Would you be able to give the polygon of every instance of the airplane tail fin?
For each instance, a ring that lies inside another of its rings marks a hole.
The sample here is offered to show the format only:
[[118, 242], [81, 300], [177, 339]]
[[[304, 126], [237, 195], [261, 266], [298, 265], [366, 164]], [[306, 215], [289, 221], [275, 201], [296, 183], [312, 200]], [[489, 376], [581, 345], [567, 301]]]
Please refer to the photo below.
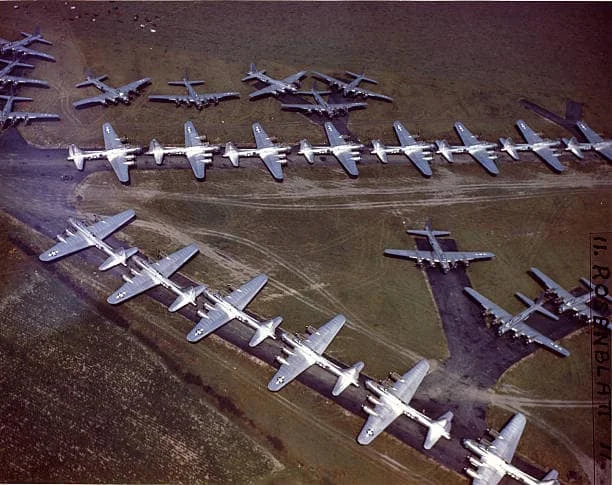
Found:
[[133, 247], [126, 249], [122, 247], [109, 256], [98, 268], [101, 272], [121, 264], [125, 266], [128, 259], [132, 256], [137, 253], [139, 249], [137, 247]]
[[352, 366], [342, 371], [338, 377], [335, 385], [332, 391], [332, 396], [337, 396], [341, 394], [350, 384], [354, 385], [358, 388], [358, 383], [359, 375], [363, 368], [365, 364], [361, 361], [356, 363]]
[[511, 137], [505, 138], [503, 137], [499, 139], [501, 146], [501, 151], [504, 151], [515, 160], [519, 160], [519, 156], [514, 142]]
[[77, 145], [71, 144], [69, 147], [69, 154], [67, 159], [74, 162], [77, 169], [82, 171], [84, 167], [84, 154]]
[[224, 152], [223, 157], [231, 159], [230, 160], [230, 161], [234, 167], [238, 167], [239, 165], [239, 154], [237, 149], [233, 143], [232, 142], [228, 142], [225, 147], [225, 151]]
[[379, 83], [375, 80], [371, 78], [365, 77], [363, 72], [360, 74], [348, 71], [345, 71], [346, 74], [356, 79], [359, 79], [361, 83], [362, 82], [366, 82], [374, 84], [378, 84]]
[[190, 303], [195, 305], [195, 301], [197, 297], [205, 291], [206, 287], [201, 285], [194, 287], [190, 287], [183, 289], [181, 293], [169, 307], [168, 309], [171, 313], [179, 310], [185, 306]]
[[260, 344], [264, 340], [269, 337], [270, 338], [275, 339], [275, 332], [277, 327], [283, 322], [283, 318], [279, 316], [262, 323], [256, 331], [248, 345], [254, 347]]
[[255, 63], [251, 63], [250, 66], [249, 70], [246, 75], [246, 76], [242, 78], [242, 81], [246, 81], [257, 78], [257, 74], [262, 74], [266, 71], [258, 71], [256, 67]]
[[540, 298], [535, 302], [523, 294], [519, 292], [515, 293], [516, 297], [520, 300], [527, 306], [544, 315], [553, 320], [559, 320], [559, 317], [542, 307], [544, 299]]
[[158, 165], [162, 165], [164, 156], [163, 146], [156, 139], [152, 139], [149, 145], [149, 150], [144, 154], [153, 156], [156, 164]]
[[428, 450], [432, 448], [442, 436], [446, 437], [448, 439], [451, 427], [451, 422], [453, 417], [453, 413], [449, 411], [438, 418], [438, 420], [434, 421], [430, 424], [429, 428], [424, 445], [424, 448]]
[[312, 149], [312, 145], [305, 139], [304, 139], [300, 141], [300, 149], [297, 154], [303, 155], [306, 159], [308, 163], [313, 164], [314, 162], [314, 154]]
[[388, 158], [385, 145], [379, 140], [372, 140], [372, 145], [373, 149], [370, 154], [375, 154], [379, 159], [384, 164], [388, 163]]
[[543, 478], [543, 479], [539, 481], [539, 485], [557, 485], [559, 484], [558, 477], [558, 473], [557, 471], [553, 469], [548, 472]]
[[41, 36], [41, 38], [37, 39], [38, 42], [49, 45], [54, 45], [50, 41], [43, 38], [39, 26], [37, 26], [32, 34], [25, 32], [21, 31], [21, 35], [25, 37], [36, 36]]

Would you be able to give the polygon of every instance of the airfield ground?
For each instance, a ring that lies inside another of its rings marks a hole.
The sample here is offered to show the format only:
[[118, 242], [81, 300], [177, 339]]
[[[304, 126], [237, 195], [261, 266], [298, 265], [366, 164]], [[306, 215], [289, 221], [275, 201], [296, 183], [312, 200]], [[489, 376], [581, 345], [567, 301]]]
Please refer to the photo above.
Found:
[[[284, 315], [288, 331], [322, 323], [336, 313], [344, 313], [350, 321], [329, 349], [329, 355], [348, 364], [363, 358], [368, 376], [383, 377], [391, 370], [402, 372], [424, 356], [437, 370], [449, 355], [445, 334], [424, 273], [408, 262], [382, 257], [384, 247], [415, 247], [404, 231], [431, 218], [435, 226], [452, 231], [460, 249], [493, 251], [497, 259], [469, 267], [471, 284], [510, 312], [521, 309], [513, 291], [534, 295], [541, 289], [525, 270], [535, 265], [568, 288], [588, 273], [588, 234], [609, 227], [609, 166], [593, 155], [583, 165], [564, 155], [567, 172], [557, 176], [531, 157], [518, 164], [500, 158], [501, 175], [495, 179], [465, 159], [453, 166], [436, 160], [432, 179], [421, 178], [411, 166], [363, 164], [359, 180], [349, 180], [335, 162], [312, 166], [288, 164], [285, 183], [276, 184], [256, 161], [234, 171], [216, 160], [204, 183], [195, 182], [184, 161], [167, 160], [176, 170], [132, 170], [132, 186], [120, 186], [110, 171], [97, 171], [93, 161], [81, 175], [56, 152], [47, 158], [25, 151], [2, 154], [0, 205], [17, 219], [2, 215], [2, 273], [8, 282], [1, 289], [2, 327], [0, 352], [7, 364], [0, 386], [15, 398], [3, 401], [8, 450], [1, 455], [0, 478], [6, 481], [116, 481], [145, 480], [370, 483], [375, 482], [454, 483], [465, 479], [386, 433], [367, 449], [353, 441], [364, 420], [297, 382], [276, 395], [264, 388], [274, 370], [215, 336], [195, 346], [183, 341], [190, 323], [145, 296], [113, 309], [104, 299], [120, 282], [116, 275], [99, 273], [86, 255], [43, 266], [35, 257], [62, 228], [66, 214], [107, 215], [132, 207], [138, 218], [117, 237], [155, 258], [195, 240], [203, 252], [186, 266], [183, 273], [218, 289], [237, 285], [260, 271], [272, 278], [251, 309], [262, 316]], [[165, 143], [180, 143], [184, 120], [190, 119], [215, 142], [251, 143], [250, 124], [257, 119], [282, 142], [323, 141], [322, 131], [297, 114], [280, 112], [276, 100], [246, 101], [251, 88], [239, 81], [251, 60], [278, 77], [307, 67], [332, 74], [361, 69], [381, 82], [377, 88], [397, 99], [394, 104], [371, 102], [367, 110], [350, 115], [349, 129], [360, 138], [393, 141], [391, 122], [397, 118], [425, 138], [455, 139], [451, 124], [458, 119], [488, 140], [513, 134], [512, 123], [520, 117], [550, 137], [565, 136], [563, 130], [522, 109], [517, 99], [526, 97], [562, 113], [567, 97], [585, 102], [586, 118], [593, 127], [610, 134], [609, 74], [605, 65], [610, 6], [506, 5], [374, 5], [225, 3], [221, 4], [55, 3], [0, 5], [3, 38], [38, 25], [55, 46], [41, 48], [56, 55], [58, 64], [37, 61], [33, 76], [51, 81], [51, 90], [22, 89], [19, 94], [35, 97], [32, 110], [60, 112], [62, 123], [36, 124], [19, 130], [31, 143], [47, 146], [100, 146], [100, 123], [111, 120], [119, 133], [142, 145], [154, 137]], [[580, 330], [560, 342], [573, 352], [567, 360], [539, 350], [511, 368], [491, 391], [467, 387], [459, 398], [491, 407], [486, 420], [497, 428], [519, 409], [530, 421], [517, 456], [541, 470], [556, 467], [565, 483], [589, 483], [593, 469], [589, 437], [589, 351], [587, 334]], [[113, 85], [150, 75], [155, 81], [132, 106], [74, 111], [70, 103], [93, 92], [74, 88], [87, 67], [109, 75]], [[206, 79], [205, 88], [240, 90], [243, 98], [200, 113], [146, 102], [146, 94], [173, 91], [164, 82], [180, 78], [187, 64], [192, 77]], [[426, 388], [418, 401], [429, 411], [428, 398], [445, 400], [445, 389]], [[469, 438], [483, 435], [484, 429], [473, 429]], [[139, 159], [139, 169], [153, 164]]]

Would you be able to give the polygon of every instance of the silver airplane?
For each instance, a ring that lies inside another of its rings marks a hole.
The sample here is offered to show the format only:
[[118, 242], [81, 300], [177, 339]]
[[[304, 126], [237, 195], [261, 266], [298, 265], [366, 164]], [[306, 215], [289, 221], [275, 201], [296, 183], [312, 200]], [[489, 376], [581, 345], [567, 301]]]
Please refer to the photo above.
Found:
[[38, 26], [33, 34], [22, 32], [20, 33], [26, 38], [14, 41], [10, 41], [0, 38], [0, 55], [6, 55], [11, 53], [15, 55], [38, 57], [42, 59], [55, 62], [55, 58], [52, 56], [43, 52], [28, 48], [29, 45], [35, 42], [38, 42], [49, 45], [53, 45], [50, 41], [46, 40], [40, 32]]
[[247, 81], [256, 79], [269, 85], [248, 95], [250, 100], [270, 94], [275, 96], [284, 93], [294, 93], [297, 91], [300, 79], [306, 75], [308, 71], [301, 71], [285, 78], [281, 80], [274, 79], [265, 74], [265, 70], [257, 70], [255, 63], [251, 63], [250, 68], [246, 75], [241, 81]]
[[275, 180], [279, 181], [283, 181], [283, 173], [282, 166], [287, 163], [286, 154], [290, 151], [290, 147], [273, 143], [265, 131], [260, 123], [253, 123], [252, 128], [253, 133], [256, 143], [256, 149], [237, 149], [233, 143], [229, 142], [226, 145], [223, 157], [229, 158], [234, 167], [239, 167], [239, 158], [244, 157], [248, 158], [259, 157], [263, 162]]
[[353, 78], [350, 82], [346, 82], [319, 72], [311, 72], [312, 76], [323, 81], [329, 85], [337, 88], [345, 96], [362, 96], [365, 98], [372, 98], [392, 102], [393, 100], [391, 97], [359, 87], [360, 82], [366, 82], [374, 84], [379, 84], [376, 80], [364, 76], [364, 73], [358, 74], [349, 71], [345, 71], [346, 74]]
[[15, 102], [28, 101], [33, 101], [33, 98], [23, 97], [19, 97], [11, 95], [0, 95], [0, 98], [6, 101], [4, 106], [0, 112], [0, 129], [10, 125], [16, 125], [18, 122], [23, 121], [27, 124], [32, 120], [59, 120], [59, 115], [48, 113], [13, 111], [13, 105]]
[[45, 81], [26, 77], [14, 76], [9, 74], [17, 67], [26, 68], [33, 68], [35, 67], [31, 64], [22, 63], [16, 60], [11, 61], [0, 59], [0, 62], [6, 64], [0, 71], [0, 88], [11, 85], [27, 84], [36, 86], [49, 87], [48, 83]]
[[511, 138], [500, 138], [500, 142], [502, 146], [501, 150], [509, 154], [514, 160], [519, 160], [519, 151], [532, 151], [540, 157], [545, 163], [558, 172], [562, 172], [566, 169], [558, 160], [559, 154], [552, 149], [559, 145], [561, 141], [553, 140], [543, 139], [537, 134], [522, 120], [518, 120], [516, 124], [519, 130], [528, 143], [515, 144]]
[[72, 228], [65, 231], [67, 237], [57, 235], [58, 243], [40, 255], [39, 259], [46, 262], [55, 260], [93, 246], [104, 252], [108, 257], [98, 268], [101, 272], [120, 264], [127, 266], [127, 259], [138, 252], [138, 248], [134, 247], [126, 249], [122, 247], [116, 250], [103, 241], [107, 237], [132, 219], [135, 215], [134, 211], [130, 209], [88, 226], [77, 220], [71, 218], [67, 221]]
[[168, 82], [168, 85], [173, 85], [184, 86], [187, 91], [187, 95], [152, 95], [148, 96], [149, 101], [175, 102], [177, 106], [184, 104], [188, 107], [194, 105], [199, 111], [211, 104], [218, 105], [222, 99], [240, 97], [240, 93], [236, 92], [204, 93], [197, 93], [193, 86], [205, 84], [203, 80], [190, 80], [186, 71], [182, 81], [174, 81]]
[[516, 413], [501, 431], [489, 430], [490, 434], [496, 439], [491, 443], [483, 439], [476, 441], [469, 439], [463, 440], [463, 446], [478, 457], [468, 456], [469, 461], [477, 469], [465, 468], [466, 474], [473, 478], [472, 485], [497, 485], [506, 474], [525, 485], [558, 485], [558, 473], [555, 469], [550, 471], [540, 480], [532, 476], [512, 465], [511, 462], [526, 424], [526, 417], [520, 413]]
[[93, 85], [103, 93], [98, 95], [80, 100], [73, 103], [74, 108], [79, 108], [95, 104], [101, 104], [105, 106], [110, 103], [117, 104], [120, 102], [124, 104], [130, 104], [132, 95], [137, 94], [140, 88], [150, 83], [152, 78], [146, 77], [116, 88], [110, 86], [101, 81], [109, 77], [106, 75], [96, 77], [91, 70], [88, 70], [85, 81], [79, 83], [74, 86], [78, 88]]
[[[587, 304], [597, 296], [595, 292], [596, 287], [592, 282], [585, 278], [580, 278], [581, 283], [588, 287], [590, 291], [580, 296], [575, 296], [561, 286], [541, 271], [534, 267], [529, 269], [545, 287], [547, 293], [554, 294], [557, 298], [557, 302], [559, 305], [558, 312], [561, 313], [568, 311], [574, 312], [580, 318], [585, 319], [588, 323], [592, 323], [597, 319], [602, 319], [603, 315]], [[601, 296], [608, 304], [612, 302], [612, 297], [609, 295]], [[608, 322], [606, 328], [612, 329], [612, 323]]]
[[318, 329], [306, 327], [310, 334], [306, 339], [297, 334], [282, 333], [281, 338], [290, 346], [281, 348], [287, 357], [277, 356], [276, 360], [282, 365], [268, 384], [268, 390], [277, 391], [281, 389], [313, 365], [317, 365], [337, 376], [337, 380], [331, 394], [338, 397], [350, 384], [359, 388], [359, 374], [364, 366], [364, 362], [358, 362], [349, 368], [343, 369], [322, 355], [343, 326], [346, 320], [343, 315], [337, 315]]
[[78, 170], [83, 170], [85, 161], [89, 160], [105, 158], [110, 162], [111, 166], [119, 180], [124, 183], [129, 182], [129, 166], [134, 164], [135, 155], [141, 152], [141, 147], [125, 145], [123, 141], [116, 133], [109, 122], [103, 124], [102, 128], [105, 146], [105, 150], [83, 151], [73, 143], [69, 147], [69, 153], [67, 160], [74, 162]]
[[413, 250], [385, 249], [384, 254], [386, 255], [400, 257], [415, 260], [417, 265], [421, 265], [426, 260], [432, 267], [439, 264], [444, 274], [457, 267], [460, 262], [468, 267], [471, 261], [494, 258], [495, 254], [487, 252], [444, 251], [440, 245], [436, 238], [450, 235], [450, 232], [444, 231], [433, 230], [430, 221], [425, 226], [424, 230], [415, 230], [411, 229], [406, 231], [408, 234], [426, 237], [432, 249], [431, 251]]
[[243, 310], [261, 290], [268, 280], [267, 275], [261, 274], [224, 297], [205, 288], [203, 293], [207, 300], [214, 304], [205, 303], [204, 306], [208, 313], [200, 311], [197, 312], [201, 319], [188, 334], [186, 338], [190, 342], [195, 343], [218, 329], [232, 320], [235, 319], [255, 330], [254, 334], [249, 343], [250, 347], [255, 347], [267, 338], [276, 339], [275, 331], [282, 321], [282, 317], [277, 317], [261, 323]]
[[588, 141], [588, 143], [579, 143], [574, 136], [570, 139], [562, 138], [563, 141], [566, 146], [566, 150], [571, 152], [578, 158], [583, 159], [584, 157], [582, 151], [593, 150], [598, 152], [608, 160], [612, 161], [612, 139], [604, 139], [590, 128], [584, 121], [578, 121], [576, 124]]
[[196, 244], [191, 244], [154, 263], [150, 263], [136, 256], [132, 259], [140, 270], [130, 269], [132, 276], [121, 275], [126, 283], [108, 297], [107, 302], [114, 305], [121, 303], [156, 286], [161, 285], [176, 294], [177, 298], [168, 308], [170, 312], [174, 312], [189, 304], [196, 306], [196, 298], [205, 291], [205, 286], [182, 288], [168, 278], [200, 250]]
[[359, 444], [368, 445], [396, 419], [403, 414], [416, 421], [420, 424], [429, 428], [426, 437], [423, 447], [428, 450], [432, 448], [442, 436], [450, 440], [450, 432], [453, 413], [449, 411], [441, 416], [435, 421], [409, 405], [416, 391], [429, 370], [429, 363], [425, 360], [421, 360], [411, 369], [401, 377], [392, 372], [391, 376], [395, 383], [381, 383], [366, 379], [365, 385], [375, 396], [368, 395], [367, 400], [375, 405], [374, 410], [366, 404], [362, 408], [369, 416], [357, 439]]
[[386, 146], [379, 140], [373, 140], [372, 145], [373, 149], [370, 154], [376, 154], [382, 163], [388, 163], [387, 154], [402, 154], [406, 156], [424, 176], [432, 176], [432, 171], [428, 162], [432, 160], [431, 150], [436, 146], [425, 142], [417, 142], [413, 136], [408, 132], [401, 122], [394, 121], [393, 126], [401, 146]]
[[556, 352], [566, 357], [570, 355], [569, 351], [563, 347], [526, 324], [524, 322], [533, 313], [538, 312], [554, 320], [560, 319], [543, 307], [544, 301], [543, 297], [538, 298], [535, 302], [519, 292], [514, 294], [528, 307], [515, 315], [512, 315], [470, 287], [465, 287], [464, 291], [477, 301], [485, 309], [484, 313], [485, 317], [493, 317], [492, 324], [500, 326], [497, 331], [500, 336], [509, 331], [513, 333], [514, 337], [524, 337], [528, 343], [534, 342], [547, 347]]
[[314, 163], [314, 155], [320, 155], [331, 154], [337, 159], [344, 169], [350, 176], [355, 177], [359, 175], [356, 163], [360, 160], [360, 151], [364, 145], [347, 142], [331, 122], [326, 122], [324, 126], [329, 145], [327, 146], [312, 146], [306, 139], [300, 140], [300, 146], [299, 155], [303, 155], [310, 164]]
[[468, 153], [492, 175], [499, 175], [499, 170], [494, 161], [497, 157], [493, 151], [498, 145], [495, 143], [478, 140], [461, 122], [456, 122], [454, 126], [464, 145], [456, 146], [450, 146], [446, 140], [435, 140], [438, 150], [435, 152], [442, 155], [450, 164], [454, 161], [453, 156], [454, 153]]
[[157, 165], [161, 165], [165, 155], [182, 155], [186, 156], [197, 179], [204, 179], [206, 165], [212, 163], [213, 153], [219, 150], [219, 146], [207, 143], [204, 136], [200, 136], [191, 121], [187, 121], [184, 125], [185, 146], [181, 147], [168, 146], [164, 147], [154, 138], [150, 143], [149, 150], [144, 154], [153, 156]]
[[348, 111], [352, 109], [362, 108], [366, 108], [367, 104], [362, 102], [350, 103], [330, 103], [323, 98], [322, 95], [330, 94], [332, 91], [325, 91], [317, 90], [315, 82], [313, 82], [312, 89], [309, 91], [296, 91], [295, 95], [302, 95], [313, 96], [315, 103], [303, 104], [281, 104], [281, 109], [304, 111], [308, 113], [316, 113], [320, 115], [325, 115], [331, 118], [348, 114]]

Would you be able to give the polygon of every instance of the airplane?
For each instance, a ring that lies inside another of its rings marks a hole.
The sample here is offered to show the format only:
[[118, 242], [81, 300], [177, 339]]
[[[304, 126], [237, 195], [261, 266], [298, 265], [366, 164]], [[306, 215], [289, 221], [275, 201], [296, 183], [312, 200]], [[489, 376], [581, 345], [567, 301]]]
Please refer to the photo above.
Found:
[[609, 160], [612, 161], [612, 139], [604, 139], [590, 128], [584, 121], [580, 120], [576, 124], [588, 141], [588, 143], [579, 143], [575, 137], [570, 138], [572, 139], [562, 138], [567, 150], [572, 152], [578, 158], [583, 159], [584, 157], [581, 150], [595, 150]]
[[163, 147], [155, 138], [151, 142], [148, 150], [145, 155], [153, 155], [157, 165], [162, 165], [164, 155], [185, 155], [190, 163], [193, 173], [197, 179], [204, 179], [206, 164], [211, 164], [213, 153], [219, 150], [219, 146], [210, 144], [204, 141], [205, 137], [199, 135], [195, 127], [191, 121], [187, 121], [184, 125], [185, 142], [185, 146], [171, 147]]
[[463, 440], [463, 446], [479, 457], [468, 456], [468, 461], [478, 469], [466, 468], [465, 473], [473, 478], [472, 485], [497, 485], [506, 474], [525, 485], [558, 485], [558, 472], [554, 469], [550, 471], [541, 479], [537, 479], [512, 465], [511, 461], [526, 424], [526, 417], [521, 413], [516, 413], [500, 432], [490, 429], [489, 433], [496, 439], [491, 443], [483, 439], [476, 441], [469, 439]]
[[135, 155], [141, 152], [141, 147], [135, 146], [130, 146], [123, 143], [122, 139], [118, 136], [109, 122], [103, 124], [102, 128], [105, 146], [105, 150], [83, 151], [73, 143], [69, 147], [69, 153], [67, 160], [74, 162], [78, 170], [83, 170], [85, 160], [89, 160], [105, 158], [110, 162], [111, 166], [119, 180], [124, 183], [129, 182], [129, 176], [128, 165], [134, 165]]
[[189, 342], [195, 343], [234, 319], [252, 328], [256, 331], [248, 344], [253, 348], [267, 338], [276, 339], [275, 331], [282, 321], [282, 317], [277, 317], [261, 323], [243, 310], [261, 290], [268, 280], [267, 275], [261, 274], [224, 297], [205, 288], [203, 292], [205, 297], [214, 305], [205, 302], [204, 306], [208, 313], [198, 310], [197, 314], [202, 318], [188, 334], [186, 338]]
[[519, 151], [532, 151], [538, 155], [545, 163], [558, 172], [564, 171], [565, 167], [559, 162], [558, 158], [559, 154], [552, 149], [559, 145], [559, 141], [543, 139], [537, 134], [522, 120], [518, 120], [516, 124], [519, 130], [528, 143], [515, 144], [511, 138], [500, 138], [500, 142], [502, 146], [501, 151], [506, 151], [514, 160], [519, 160]]
[[8, 85], [13, 85], [26, 84], [45, 87], [50, 87], [46, 81], [25, 77], [13, 76], [9, 74], [15, 68], [21, 67], [22, 68], [34, 68], [34, 65], [19, 62], [16, 60], [11, 61], [0, 59], [0, 62], [6, 64], [0, 71], [0, 89]]
[[435, 152], [442, 155], [448, 162], [453, 163], [453, 153], [468, 153], [492, 175], [499, 175], [499, 170], [494, 161], [497, 157], [492, 150], [498, 147], [496, 143], [479, 141], [461, 122], [456, 122], [454, 126], [464, 145], [456, 146], [451, 146], [444, 140], [435, 140], [438, 150]]
[[324, 126], [329, 145], [327, 146], [317, 146], [313, 147], [306, 139], [300, 140], [300, 146], [299, 155], [303, 155], [310, 164], [314, 163], [314, 156], [319, 155], [332, 154], [340, 163], [346, 172], [351, 176], [356, 177], [359, 175], [356, 163], [360, 160], [360, 156], [359, 151], [363, 148], [363, 144], [348, 143], [331, 122], [326, 122]]
[[55, 260], [82, 250], [89, 247], [94, 246], [109, 256], [99, 267], [99, 271], [103, 271], [118, 265], [118, 264], [127, 265], [127, 259], [138, 252], [138, 248], [134, 247], [126, 249], [122, 247], [116, 250], [103, 241], [107, 237], [129, 221], [135, 216], [135, 212], [130, 209], [88, 226], [77, 220], [71, 218], [67, 221], [74, 231], [66, 229], [66, 236], [57, 235], [58, 243], [40, 255], [39, 259], [46, 262]]
[[477, 301], [485, 310], [483, 315], [493, 317], [492, 325], [499, 325], [498, 331], [498, 335], [502, 335], [511, 330], [515, 337], [523, 336], [528, 343], [536, 342], [553, 350], [566, 357], [570, 355], [569, 351], [563, 347], [534, 329], [523, 322], [534, 312], [538, 312], [554, 320], [560, 319], [543, 307], [544, 300], [543, 297], [538, 298], [535, 302], [519, 292], [514, 294], [528, 307], [515, 315], [510, 314], [497, 305], [492, 302], [472, 288], [465, 286], [464, 291]]
[[147, 77], [124, 85], [117, 88], [112, 87], [106, 84], [102, 81], [108, 77], [107, 75], [96, 77], [91, 70], [88, 70], [85, 81], [79, 83], [74, 86], [78, 88], [93, 85], [103, 93], [98, 95], [80, 100], [73, 103], [74, 108], [79, 108], [94, 104], [101, 104], [105, 106], [110, 103], [115, 104], [121, 102], [125, 104], [130, 104], [132, 94], [137, 94], [141, 87], [150, 83], [152, 78]]
[[359, 87], [360, 82], [366, 82], [374, 84], [379, 84], [376, 80], [364, 76], [364, 73], [358, 74], [349, 71], [345, 71], [346, 74], [353, 78], [350, 82], [346, 82], [319, 72], [311, 72], [312, 76], [340, 90], [344, 96], [362, 96], [365, 98], [372, 98], [392, 102], [393, 100], [391, 97], [378, 93]]
[[282, 165], [287, 164], [286, 153], [290, 151], [290, 147], [273, 143], [265, 131], [260, 123], [253, 123], [252, 128], [253, 133], [256, 143], [256, 149], [237, 149], [233, 143], [229, 142], [226, 145], [224, 154], [222, 156], [229, 159], [234, 167], [238, 167], [240, 157], [260, 157], [275, 180], [279, 181], [283, 181], [283, 174]]
[[196, 305], [196, 298], [205, 291], [205, 286], [200, 286], [182, 288], [168, 278], [200, 250], [196, 244], [191, 244], [154, 263], [150, 263], [136, 256], [132, 259], [140, 270], [130, 269], [132, 277], [121, 275], [125, 283], [121, 287], [108, 297], [107, 302], [114, 305], [121, 303], [156, 286], [161, 285], [176, 294], [177, 298], [168, 308], [170, 312], [174, 312], [189, 304]]
[[388, 163], [387, 154], [404, 154], [424, 176], [432, 176], [432, 171], [428, 162], [433, 159], [430, 152], [436, 146], [425, 142], [417, 142], [413, 136], [408, 132], [400, 121], [394, 121], [393, 126], [401, 146], [386, 146], [379, 140], [372, 140], [373, 149], [370, 154], [376, 154], [382, 163]]
[[222, 100], [226, 98], [240, 97], [239, 92], [204, 93], [197, 93], [193, 86], [204, 84], [202, 80], [190, 81], [186, 71], [182, 81], [174, 81], [168, 82], [168, 85], [173, 85], [184, 86], [187, 91], [187, 95], [152, 95], [148, 96], [149, 101], [175, 102], [178, 107], [182, 104], [189, 106], [193, 105], [199, 110], [207, 106], [212, 103], [216, 105]]
[[43, 38], [39, 28], [37, 27], [33, 35], [22, 31], [21, 33], [25, 38], [20, 40], [10, 41], [0, 38], [0, 55], [6, 55], [12, 52], [14, 55], [33, 56], [50, 61], [55, 62], [55, 58], [52, 56], [43, 52], [28, 48], [27, 46], [34, 42], [38, 42], [49, 45], [53, 45], [51, 42]]
[[241, 81], [247, 81], [255, 79], [270, 85], [266, 87], [258, 90], [249, 94], [249, 99], [253, 99], [270, 94], [275, 96], [284, 93], [295, 93], [299, 84], [300, 79], [306, 75], [308, 71], [301, 71], [285, 78], [281, 80], [274, 79], [265, 74], [265, 70], [257, 70], [255, 63], [251, 63], [250, 68], [246, 75]]
[[316, 89], [316, 82], [314, 82], [311, 91], [297, 91], [293, 94], [300, 95], [304, 95], [313, 96], [315, 103], [301, 104], [281, 104], [281, 109], [305, 111], [309, 114], [314, 112], [320, 115], [325, 115], [331, 118], [338, 116], [347, 115], [349, 110], [360, 108], [366, 108], [367, 104], [362, 102], [352, 103], [330, 103], [323, 99], [322, 95], [328, 94], [332, 91], [321, 91]]
[[343, 326], [346, 320], [343, 315], [337, 315], [317, 330], [311, 327], [306, 327], [310, 334], [307, 338], [287, 333], [281, 335], [282, 340], [288, 344], [290, 348], [283, 347], [282, 351], [288, 356], [277, 356], [276, 360], [282, 364], [279, 369], [268, 384], [268, 390], [277, 391], [281, 389], [313, 365], [317, 365], [337, 376], [337, 380], [332, 392], [332, 396], [339, 396], [350, 384], [359, 388], [359, 374], [364, 366], [364, 362], [358, 362], [349, 368], [343, 369], [323, 356], [323, 353]]
[[[581, 282], [591, 290], [580, 296], [574, 296], [541, 271], [534, 267], [530, 268], [530, 270], [546, 288], [546, 292], [555, 295], [559, 304], [558, 312], [563, 313], [567, 311], [572, 311], [580, 318], [584, 319], [589, 323], [593, 323], [595, 319], [603, 318], [602, 314], [593, 308], [587, 305], [589, 302], [598, 296], [595, 292], [595, 286], [592, 282], [585, 278], [580, 278]], [[602, 297], [609, 303], [612, 303], [612, 298], [609, 294]], [[612, 330], [612, 323], [608, 322], [606, 327]]]
[[11, 94], [12, 95], [0, 95], [0, 99], [6, 100], [6, 102], [0, 113], [0, 128], [3, 128], [9, 125], [14, 125], [23, 120], [27, 125], [32, 120], [38, 119], [45, 120], [59, 120], [59, 115], [49, 113], [27, 112], [12, 111], [14, 102], [29, 101], [33, 101], [33, 98], [15, 96]]
[[460, 262], [469, 267], [470, 261], [495, 258], [495, 254], [488, 252], [478, 252], [446, 251], [442, 250], [439, 243], [436, 238], [450, 235], [450, 232], [444, 231], [433, 230], [430, 221], [425, 226], [424, 230], [417, 230], [411, 229], [406, 231], [408, 234], [422, 236], [426, 237], [432, 249], [431, 251], [413, 250], [385, 249], [383, 254], [388, 255], [416, 260], [417, 265], [421, 265], [426, 260], [432, 267], [439, 264], [444, 274], [458, 266], [456, 265]]
[[409, 405], [416, 391], [429, 370], [429, 363], [425, 360], [421, 360], [411, 369], [401, 377], [394, 373], [390, 374], [395, 383], [381, 383], [366, 379], [365, 386], [375, 394], [375, 396], [368, 395], [367, 400], [375, 406], [374, 410], [366, 404], [361, 407], [369, 416], [357, 439], [359, 444], [368, 445], [392, 423], [398, 417], [403, 414], [429, 428], [423, 447], [428, 450], [432, 448], [442, 436], [450, 440], [450, 432], [453, 413], [449, 411], [441, 416], [435, 421]]

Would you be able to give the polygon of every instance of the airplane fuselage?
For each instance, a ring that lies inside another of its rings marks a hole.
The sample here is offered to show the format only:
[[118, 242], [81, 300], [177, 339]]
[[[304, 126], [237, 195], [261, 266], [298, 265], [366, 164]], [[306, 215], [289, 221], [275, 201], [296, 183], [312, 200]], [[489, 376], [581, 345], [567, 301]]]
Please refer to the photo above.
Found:
[[536, 305], [526, 308], [517, 314], [513, 316], [509, 320], [500, 322], [498, 330], [499, 335], [503, 335], [508, 331], [512, 329], [518, 324], [528, 319], [531, 314], [535, 312], [538, 307]]
[[68, 223], [78, 232], [76, 233], [80, 235], [87, 241], [110, 256], [115, 254], [114, 250], [106, 242], [92, 234], [88, 228], [83, 224], [80, 221], [69, 218]]
[[526, 485], [539, 485], [540, 481], [503, 460], [503, 459], [487, 449], [484, 445], [474, 440], [466, 439], [464, 442], [464, 446], [470, 451], [477, 455], [478, 455], [480, 463], [492, 469], [500, 471], [518, 481]]
[[118, 89], [112, 87], [99, 80], [95, 79], [90, 79], [91, 83], [98, 89], [109, 96], [108, 96], [107, 100], [116, 103], [120, 101], [125, 104], [129, 104], [130, 101], [129, 94], [123, 92]]
[[343, 369], [323, 356], [317, 353], [309, 347], [304, 344], [302, 340], [298, 337], [288, 333], [283, 333], [281, 336], [282, 340], [293, 347], [292, 353], [297, 352], [305, 358], [311, 365], [315, 364], [327, 370], [337, 377], [343, 376]]
[[186, 301], [195, 305], [195, 297], [189, 299], [189, 295], [179, 286], [171, 280], [167, 278], [157, 271], [147, 262], [137, 257], [134, 257], [134, 262], [140, 267], [142, 271], [150, 277], [156, 284], [161, 285], [165, 288], [171, 291]]
[[241, 310], [235, 307], [220, 296], [207, 290], [204, 290], [203, 295], [215, 305], [212, 306], [205, 303], [205, 307], [209, 310], [214, 307], [224, 312], [229, 317], [247, 325], [256, 330], [260, 329], [260, 324], [257, 320]]

